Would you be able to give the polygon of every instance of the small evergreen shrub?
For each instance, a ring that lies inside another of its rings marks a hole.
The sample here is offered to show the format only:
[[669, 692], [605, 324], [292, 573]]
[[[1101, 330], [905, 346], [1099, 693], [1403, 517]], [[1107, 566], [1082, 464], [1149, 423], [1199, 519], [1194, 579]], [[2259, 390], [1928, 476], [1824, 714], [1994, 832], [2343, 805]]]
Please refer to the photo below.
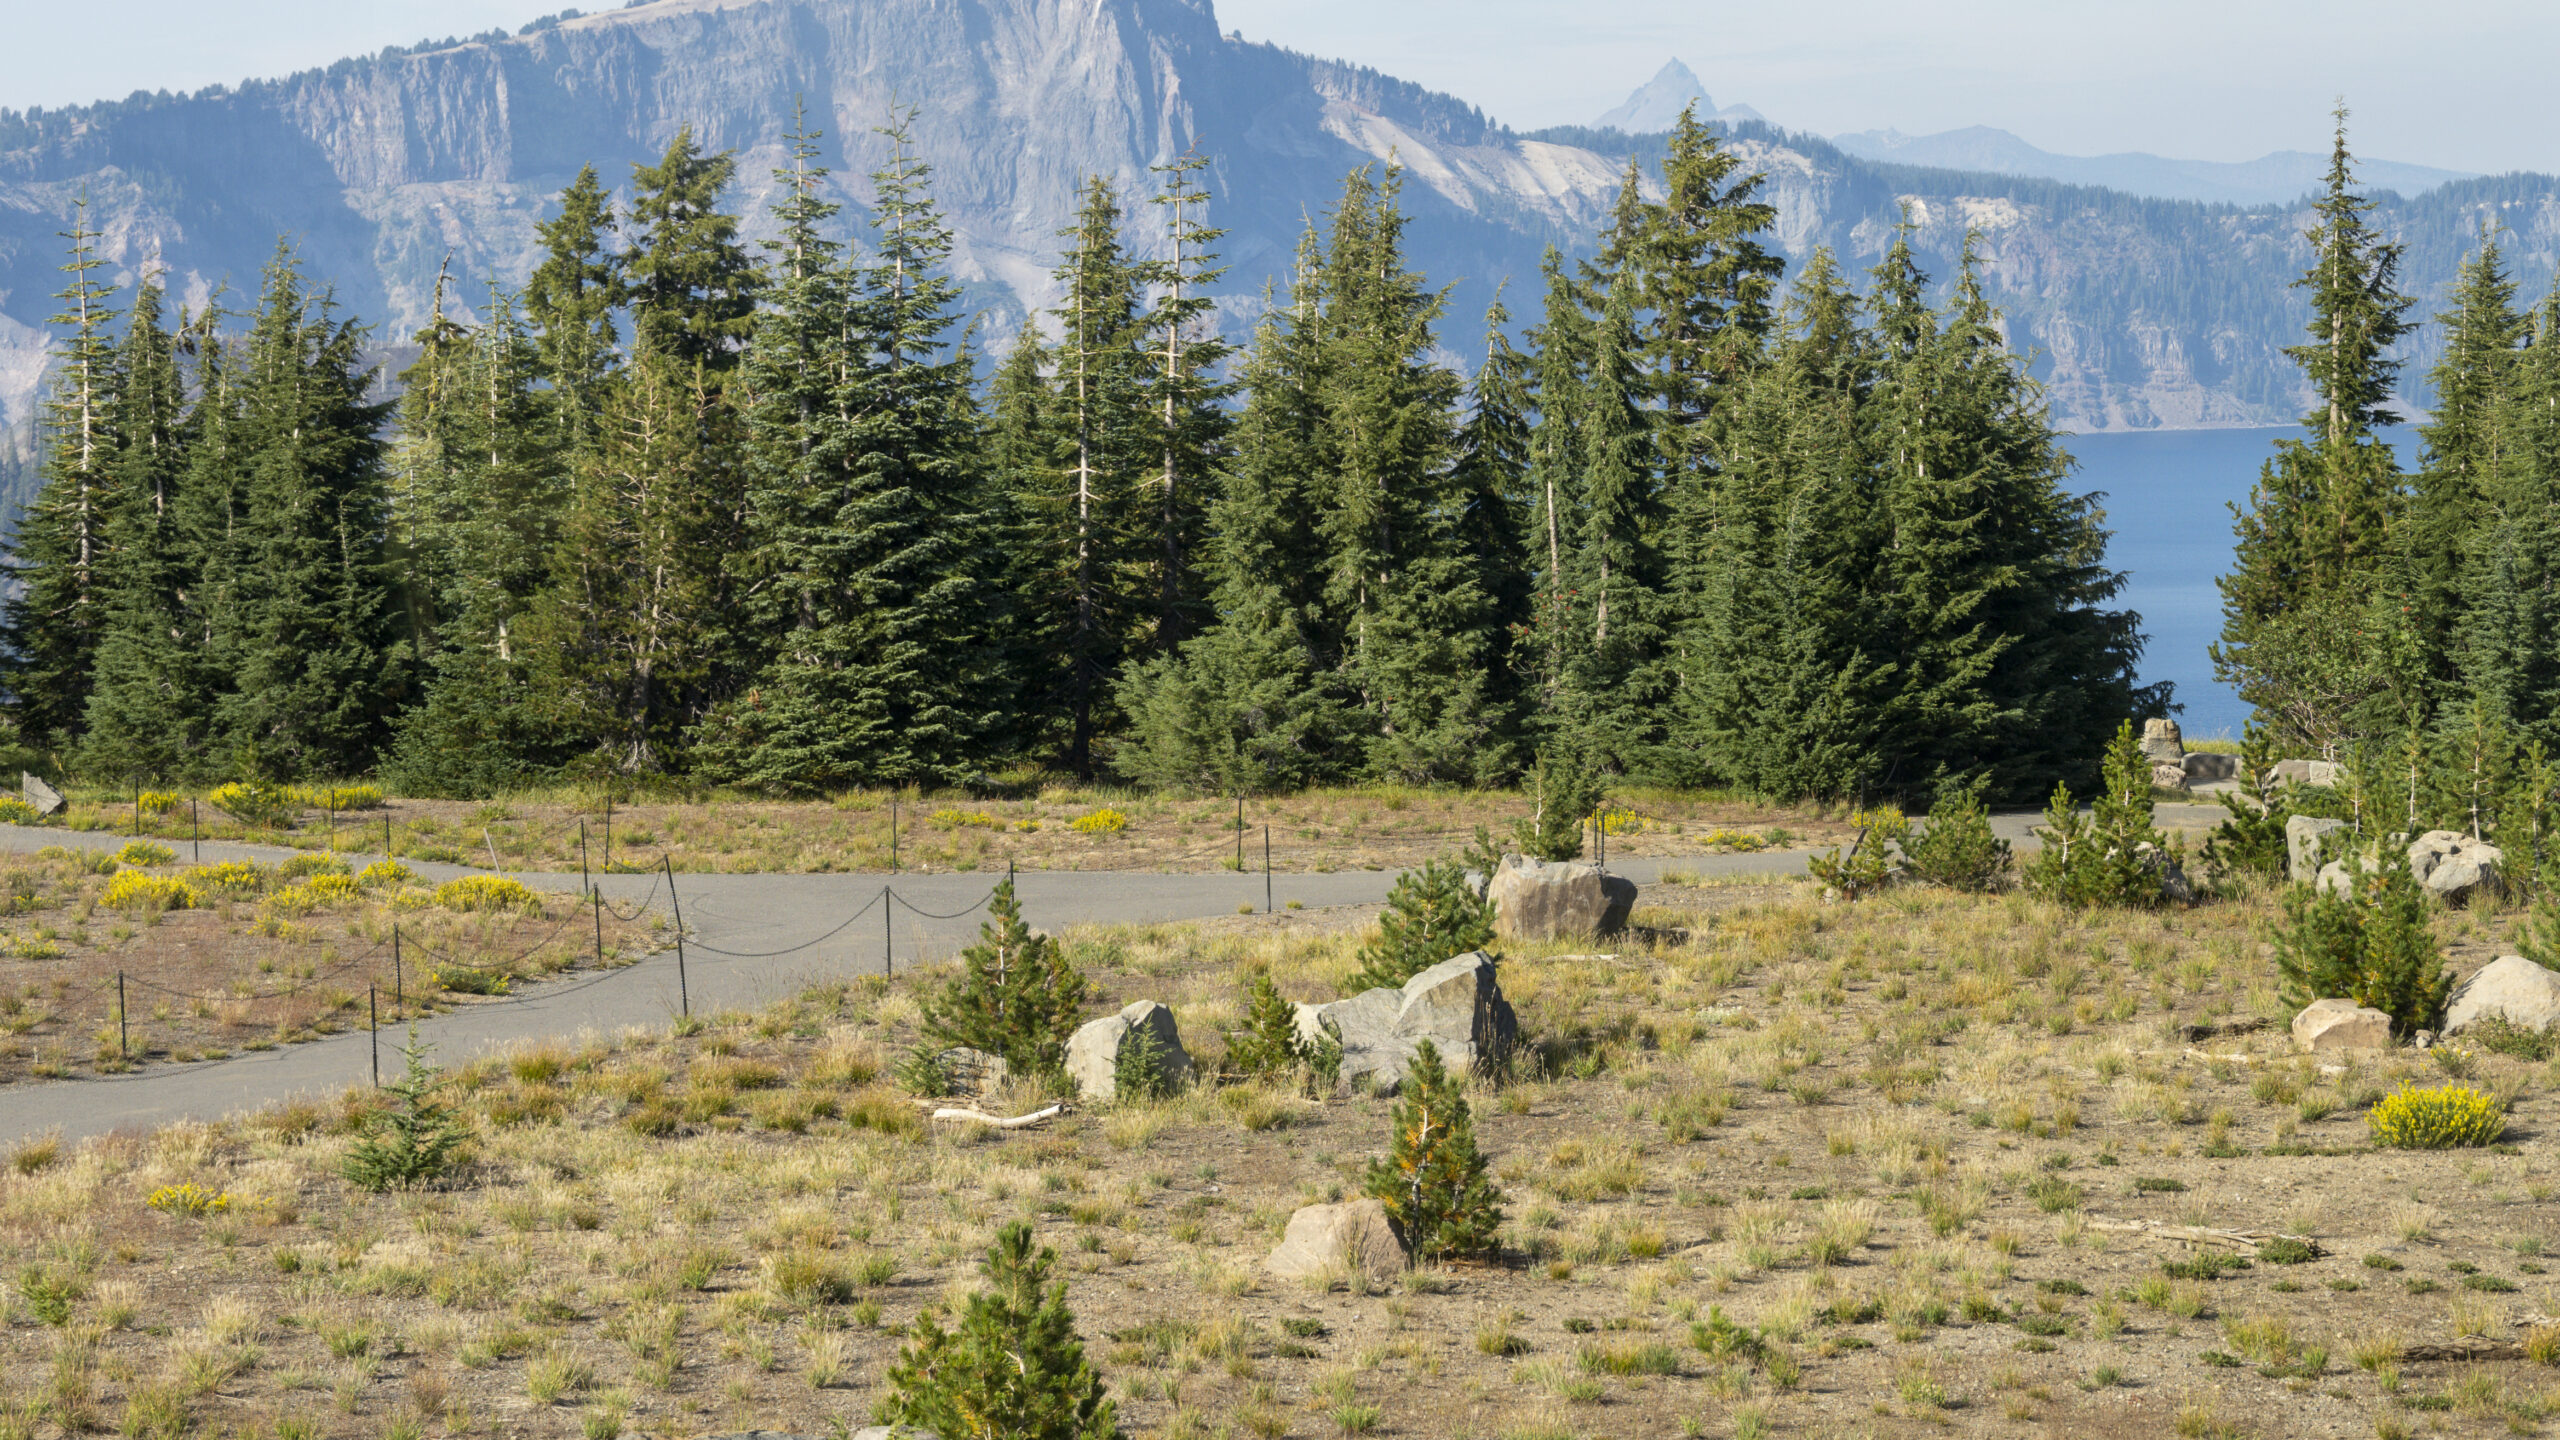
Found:
[[122, 871], [111, 880], [99, 900], [104, 907], [117, 910], [148, 909], [163, 911], [196, 908], [201, 899], [186, 882], [178, 878], [152, 876], [139, 871]]
[[175, 851], [151, 841], [137, 839], [127, 843], [116, 852], [115, 858], [121, 865], [145, 867], [169, 864], [176, 860]]
[[1365, 1178], [1364, 1192], [1379, 1199], [1400, 1230], [1411, 1253], [1421, 1261], [1480, 1254], [1492, 1249], [1502, 1217], [1500, 1192], [1486, 1174], [1486, 1163], [1474, 1142], [1471, 1113], [1460, 1082], [1448, 1072], [1435, 1045], [1425, 1039], [1409, 1066], [1397, 1105], [1390, 1154], [1371, 1163]]
[[1346, 995], [1380, 987], [1393, 988], [1441, 961], [1488, 946], [1494, 938], [1493, 906], [1466, 881], [1464, 868], [1455, 861], [1434, 858], [1418, 870], [1406, 870], [1395, 881], [1380, 921], [1380, 937], [1357, 953], [1362, 967], [1344, 983]]
[[874, 1411], [877, 1422], [951, 1437], [978, 1436], [1011, 1440], [1119, 1440], [1116, 1411], [1076, 1334], [1063, 1283], [1050, 1284], [1055, 1251], [1034, 1247], [1031, 1226], [1014, 1221], [1000, 1231], [983, 1270], [988, 1287], [970, 1296], [954, 1329], [944, 1331], [930, 1310], [917, 1318], [899, 1360], [888, 1371], [889, 1394]]
[[2091, 816], [2080, 818], [2067, 785], [2057, 784], [2040, 833], [2044, 848], [2024, 867], [2027, 888], [2045, 898], [2074, 907], [2154, 907], [2168, 900], [2167, 875], [2182, 862], [2182, 850], [2155, 826], [2150, 766], [2129, 719], [2121, 724], [2102, 762], [2102, 792], [2093, 800]]
[[1599, 775], [1578, 756], [1562, 753], [1540, 756], [1533, 780], [1538, 803], [1536, 813], [1517, 822], [1514, 836], [1523, 853], [1552, 863], [1579, 859], [1585, 846], [1585, 823], [1603, 801]]
[[2424, 897], [2396, 846], [2383, 845], [2377, 869], [2355, 871], [2352, 896], [2324, 892], [2315, 885], [2292, 886], [2285, 897], [2286, 922], [2277, 937], [2278, 968], [2285, 1004], [2296, 1009], [2322, 998], [2345, 998], [2390, 1014], [2395, 1035], [2405, 1037], [2420, 1029], [2439, 1029], [2452, 982], [2427, 920]]
[[1888, 805], [1853, 813], [1851, 823], [1861, 831], [1845, 852], [1838, 847], [1808, 860], [1808, 872], [1819, 882], [1838, 893], [1843, 900], [1855, 900], [1886, 886], [1901, 872], [1900, 848], [1910, 840], [1910, 823], [1898, 808]]
[[1017, 1074], [1054, 1075], [1063, 1067], [1064, 1049], [1086, 1000], [1087, 984], [1054, 937], [1034, 934], [1023, 921], [1011, 877], [996, 885], [978, 943], [962, 952], [960, 969], [939, 997], [922, 1006], [921, 1028], [927, 1039], [945, 1047], [966, 1047], [998, 1056]]
[[1168, 1065], [1164, 1048], [1151, 1027], [1140, 1025], [1123, 1032], [1115, 1054], [1114, 1083], [1114, 1101], [1138, 1101], [1162, 1099], [1174, 1090], [1174, 1076]]
[[481, 996], [503, 996], [511, 992], [510, 977], [500, 971], [457, 966], [434, 968], [427, 978], [438, 989], [448, 993]]
[[472, 875], [439, 884], [433, 895], [433, 903], [441, 908], [470, 912], [524, 911], [529, 913], [538, 912], [541, 904], [539, 897], [522, 883], [510, 878], [488, 875]]
[[438, 1097], [447, 1081], [441, 1069], [427, 1063], [430, 1048], [418, 1040], [414, 1024], [401, 1051], [405, 1063], [402, 1074], [384, 1087], [391, 1103], [365, 1117], [362, 1135], [350, 1146], [341, 1170], [347, 1181], [361, 1189], [377, 1192], [421, 1187], [443, 1179], [459, 1165], [470, 1132], [468, 1124]]
[[2285, 833], [2287, 821], [2294, 814], [2292, 789], [2276, 780], [2274, 742], [2266, 729], [2253, 721], [2247, 725], [2240, 747], [2240, 788], [2218, 794], [2226, 815], [2205, 842], [2201, 856], [2210, 873], [2219, 878], [2245, 874], [2280, 881], [2288, 875], [2290, 859]]
[[1295, 1025], [1295, 1007], [1280, 992], [1267, 972], [1255, 974], [1247, 989], [1243, 1027], [1225, 1034], [1224, 1071], [1241, 1079], [1271, 1079], [1294, 1075], [1311, 1060]]
[[2431, 1149], [2491, 1145], [2506, 1131], [2506, 1112], [2496, 1099], [2464, 1085], [2448, 1085], [2429, 1089], [2404, 1088], [2376, 1103], [2366, 1116], [2376, 1145], [2388, 1148]]
[[1915, 839], [1902, 842], [1908, 870], [1917, 879], [1963, 891], [1990, 893], [2006, 885], [2011, 859], [2011, 845], [1994, 834], [1978, 786], [1951, 787], [1930, 811], [1928, 827]]

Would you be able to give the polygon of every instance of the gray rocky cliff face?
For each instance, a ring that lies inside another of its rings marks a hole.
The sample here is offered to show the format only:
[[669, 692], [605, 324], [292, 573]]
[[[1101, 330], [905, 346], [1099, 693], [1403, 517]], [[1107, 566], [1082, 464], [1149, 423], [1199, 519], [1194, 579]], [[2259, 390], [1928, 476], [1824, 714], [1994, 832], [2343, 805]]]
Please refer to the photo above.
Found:
[[[386, 347], [404, 344], [424, 321], [436, 273], [449, 264], [468, 310], [486, 277], [517, 284], [536, 260], [535, 221], [583, 163], [621, 187], [688, 123], [707, 145], [740, 152], [740, 207], [760, 233], [796, 104], [805, 103], [857, 242], [869, 171], [886, 151], [874, 129], [911, 104], [917, 145], [958, 234], [954, 266], [995, 337], [1052, 299], [1048, 272], [1085, 176], [1112, 174], [1128, 192], [1141, 245], [1161, 234], [1148, 169], [1196, 146], [1212, 158], [1213, 222], [1225, 226], [1227, 320], [1240, 332], [1352, 167], [1395, 159], [1405, 167], [1413, 261], [1452, 294], [1442, 333], [1455, 356], [1472, 356], [1484, 302], [1507, 279], [1517, 319], [1531, 319], [1544, 247], [1586, 248], [1619, 185], [1631, 148], [1596, 136], [1519, 137], [1465, 103], [1374, 72], [1221, 35], [1209, 0], [660, 0], [498, 39], [368, 58], [238, 89], [0, 117], [0, 426], [24, 426], [38, 392], [67, 216], [85, 192], [120, 281], [157, 267], [187, 304], [246, 304], [282, 235]], [[1797, 258], [1826, 243], [1854, 270], [1878, 257], [1908, 202], [1926, 265], [1943, 280], [1970, 231], [2015, 342], [2034, 348], [2058, 419], [2074, 427], [2270, 423], [2301, 411], [2299, 384], [2278, 350], [2296, 338], [2300, 215], [2280, 208], [2243, 212], [2061, 189], [2048, 182], [1878, 167], [1803, 138], [1743, 123], [1738, 142], [1779, 208], [1781, 247]], [[2412, 288], [2439, 290], [2484, 204], [2499, 210], [2516, 272], [2530, 276], [2560, 256], [2560, 198], [2535, 176], [2449, 185], [2380, 219], [2412, 237]]]

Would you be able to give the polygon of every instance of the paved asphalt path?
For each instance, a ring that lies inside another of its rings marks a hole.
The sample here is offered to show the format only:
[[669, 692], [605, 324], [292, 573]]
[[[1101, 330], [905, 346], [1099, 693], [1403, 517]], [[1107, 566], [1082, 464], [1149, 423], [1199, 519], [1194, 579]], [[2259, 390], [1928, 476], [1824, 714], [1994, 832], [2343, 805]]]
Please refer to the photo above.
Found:
[[[682, 966], [672, 948], [617, 970], [571, 974], [504, 1000], [468, 1000], [417, 1025], [445, 1064], [541, 1041], [665, 1026], [688, 1004], [695, 1014], [757, 1007], [825, 981], [945, 959], [975, 938], [995, 876], [989, 873], [778, 875], [679, 874], [671, 907], [663, 874], [618, 874], [595, 877], [607, 900], [627, 912], [640, 905], [670, 919], [680, 906], [687, 941]], [[244, 1113], [296, 1096], [328, 1097], [369, 1079], [373, 1038], [361, 1030], [218, 1061], [149, 1065], [128, 1074], [0, 1087], [0, 1143], [51, 1130], [71, 1138]], [[1087, 923], [1148, 923], [1203, 919], [1263, 906], [1266, 886], [1261, 874], [1024, 871], [1016, 888], [1029, 923], [1052, 929]], [[1270, 900], [1311, 909], [1382, 902], [1396, 873], [1354, 870], [1271, 876]], [[1645, 884], [1669, 869], [1714, 876], [1800, 874], [1813, 850], [1795, 849], [1754, 854], [1627, 859], [1608, 868]], [[124, 835], [0, 825], [0, 852], [63, 845], [113, 851]], [[303, 851], [207, 841], [201, 858], [276, 861]], [[576, 894], [582, 881], [576, 873], [504, 872], [535, 888]], [[2162, 824], [2204, 823], [2221, 815], [2218, 806], [2162, 806]], [[1995, 816], [1995, 829], [2028, 850], [2035, 815]], [[490, 872], [409, 860], [422, 879]], [[358, 868], [380, 855], [341, 851]]]

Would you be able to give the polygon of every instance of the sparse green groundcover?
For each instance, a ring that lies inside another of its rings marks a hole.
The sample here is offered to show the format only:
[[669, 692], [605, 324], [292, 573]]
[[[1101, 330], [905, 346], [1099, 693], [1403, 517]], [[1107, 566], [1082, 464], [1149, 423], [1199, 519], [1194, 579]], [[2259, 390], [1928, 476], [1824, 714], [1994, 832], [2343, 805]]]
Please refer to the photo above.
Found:
[[[2535, 1149], [2374, 1150], [2365, 1109], [2440, 1072], [2409, 1049], [2333, 1062], [2292, 1054], [2280, 1027], [2190, 1047], [2162, 1035], [2187, 1019], [2280, 1015], [2265, 895], [2160, 916], [1918, 888], [1827, 906], [1807, 884], [1766, 882], [1650, 891], [1651, 934], [1688, 939], [1602, 958], [1579, 946], [1508, 946], [1501, 977], [1529, 1039], [1506, 1083], [1454, 1082], [1501, 1214], [1483, 1254], [1457, 1253], [1389, 1284], [1279, 1281], [1260, 1265], [1298, 1206], [1357, 1194], [1416, 1099], [1308, 1099], [1295, 1057], [1226, 1065], [1219, 1033], [1250, 1042], [1285, 1002], [1336, 996], [1374, 937], [1358, 914], [1316, 912], [1062, 935], [1089, 986], [1080, 1017], [1155, 998], [1174, 1008], [1203, 1083], [1010, 1132], [936, 1121], [891, 1076], [950, 971], [857, 982], [674, 1032], [543, 1046], [457, 1065], [435, 1094], [470, 1130], [442, 1177], [374, 1195], [344, 1178], [364, 1139], [394, 1134], [399, 1100], [363, 1091], [242, 1121], [79, 1145], [26, 1144], [0, 1170], [0, 1264], [22, 1323], [0, 1333], [0, 1366], [36, 1377], [0, 1415], [119, 1429], [128, 1413], [201, 1434], [384, 1433], [646, 1434], [867, 1425], [930, 1356], [974, 1354], [986, 1337], [1035, 1331], [1070, 1411], [1092, 1398], [1040, 1297], [1060, 1284], [1072, 1329], [1126, 1435], [1387, 1435], [1675, 1435], [1747, 1408], [1757, 1435], [1830, 1434], [1845, 1394], [1880, 1434], [2100, 1433], [2130, 1414], [2165, 1434], [2375, 1429], [2459, 1389], [2457, 1417], [2524, 1431], [2544, 1423], [2559, 1377], [2533, 1353], [2442, 1373], [2401, 1349], [2486, 1330], [2535, 1300], [2559, 1176]], [[2543, 1063], [2491, 1050], [2468, 1081], [2530, 1132], [2559, 1120]], [[2237, 1254], [2113, 1227], [2131, 1221], [2311, 1238]], [[2504, 945], [2499, 916], [2434, 917], [2458, 968]], [[981, 1264], [1018, 1221], [1037, 1241], [1002, 1264], [1049, 1280], [992, 1284]], [[1003, 1115], [1048, 1103], [1036, 1076], [975, 1103]], [[223, 1195], [197, 1214], [153, 1196]]]

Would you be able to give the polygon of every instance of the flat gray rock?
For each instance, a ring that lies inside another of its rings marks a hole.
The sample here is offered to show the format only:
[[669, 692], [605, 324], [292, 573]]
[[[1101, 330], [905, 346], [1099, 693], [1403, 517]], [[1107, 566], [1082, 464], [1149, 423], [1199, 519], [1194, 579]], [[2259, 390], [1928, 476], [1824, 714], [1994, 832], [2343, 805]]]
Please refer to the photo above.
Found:
[[49, 816], [63, 809], [67, 803], [62, 795], [42, 779], [30, 773], [22, 772], [22, 796], [36, 811], [39, 816]]
[[1374, 1282], [1387, 1282], [1406, 1267], [1407, 1254], [1380, 1200], [1366, 1196], [1352, 1201], [1303, 1207], [1291, 1216], [1283, 1239], [1267, 1258], [1266, 1265], [1276, 1276], [1292, 1279], [1361, 1272]]
[[2308, 1053], [2350, 1049], [2388, 1049], [2391, 1044], [2391, 1019], [2385, 1012], [2341, 998], [2318, 999], [2298, 1013], [2290, 1026], [2297, 1046]]

